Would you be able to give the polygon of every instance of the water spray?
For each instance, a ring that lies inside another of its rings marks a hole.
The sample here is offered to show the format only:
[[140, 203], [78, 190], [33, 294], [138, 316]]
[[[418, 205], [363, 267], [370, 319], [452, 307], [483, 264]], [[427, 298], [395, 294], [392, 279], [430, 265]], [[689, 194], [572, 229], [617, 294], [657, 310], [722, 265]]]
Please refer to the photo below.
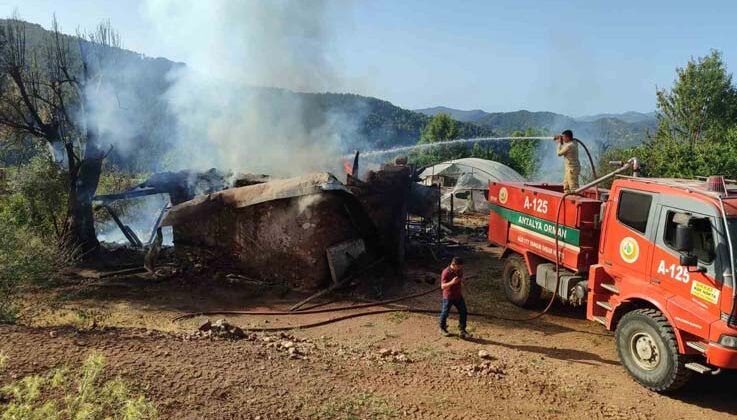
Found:
[[444, 146], [461, 145], [471, 143], [478, 143], [494, 141], [525, 140], [554, 140], [554, 137], [550, 136], [540, 136], [536, 137], [487, 137], [469, 138], [450, 140], [438, 142], [419, 144], [408, 146], [404, 146], [381, 150], [362, 152], [362, 156], [378, 156], [388, 154], [401, 153], [414, 150], [420, 150], [440, 146]]

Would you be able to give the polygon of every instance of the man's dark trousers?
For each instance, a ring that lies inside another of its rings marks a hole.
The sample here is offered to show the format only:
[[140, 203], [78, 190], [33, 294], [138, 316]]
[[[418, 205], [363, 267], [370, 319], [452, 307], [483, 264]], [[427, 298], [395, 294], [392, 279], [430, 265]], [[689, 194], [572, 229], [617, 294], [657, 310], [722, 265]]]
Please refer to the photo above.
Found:
[[451, 307], [455, 306], [458, 311], [459, 315], [459, 323], [461, 332], [466, 330], [467, 312], [467, 308], [464, 300], [462, 297], [457, 299], [442, 299], [442, 307], [439, 320], [439, 325], [442, 330], [447, 330], [447, 320]]

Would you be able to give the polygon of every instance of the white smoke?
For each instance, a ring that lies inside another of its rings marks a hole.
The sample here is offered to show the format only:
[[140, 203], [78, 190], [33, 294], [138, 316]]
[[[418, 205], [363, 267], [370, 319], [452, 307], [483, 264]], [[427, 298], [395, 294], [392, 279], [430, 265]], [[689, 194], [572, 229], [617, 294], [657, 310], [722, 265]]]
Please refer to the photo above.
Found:
[[176, 120], [175, 148], [170, 159], [175, 162], [172, 169], [215, 167], [284, 176], [299, 175], [310, 171], [331, 169], [340, 164], [340, 146], [358, 125], [356, 118], [331, 113], [291, 91], [336, 91], [343, 87], [330, 61], [333, 35], [329, 24], [343, 6], [323, 1], [245, 1], [147, 0], [145, 9], [166, 48], [183, 56], [187, 65], [170, 74], [172, 85], [166, 95], [166, 101]]

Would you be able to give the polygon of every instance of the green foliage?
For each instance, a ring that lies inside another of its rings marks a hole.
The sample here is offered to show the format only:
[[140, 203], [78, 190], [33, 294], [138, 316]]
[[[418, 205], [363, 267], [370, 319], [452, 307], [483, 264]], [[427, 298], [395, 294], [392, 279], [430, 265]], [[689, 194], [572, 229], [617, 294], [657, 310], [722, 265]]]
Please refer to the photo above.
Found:
[[719, 52], [714, 50], [710, 54], [697, 60], [690, 59], [685, 68], [676, 68], [677, 78], [671, 90], [662, 89], [657, 92], [657, 102], [659, 122], [657, 138], [670, 140], [679, 143], [695, 143], [702, 140], [712, 140], [723, 135], [725, 130], [734, 124], [737, 117], [737, 91], [732, 83], [732, 76], [727, 72]]
[[104, 370], [105, 364], [104, 356], [92, 353], [86, 360], [78, 373], [72, 374], [68, 368], [57, 369], [45, 375], [34, 375], [26, 377], [19, 381], [3, 387], [0, 391], [10, 402], [1, 408], [2, 420], [19, 419], [123, 419], [129, 420], [146, 419], [154, 419], [158, 417], [156, 407], [142, 395], [135, 395], [124, 381], [118, 378], [103, 382], [100, 377]]
[[[476, 143], [469, 149], [467, 145], [440, 146], [427, 148], [409, 156], [413, 162], [422, 165], [429, 165], [449, 160], [470, 157], [492, 160], [508, 165], [526, 177], [531, 177], [535, 172], [539, 164], [537, 153], [539, 141], [535, 140], [511, 140], [513, 141]], [[455, 139], [458, 135], [457, 123], [448, 114], [438, 113], [430, 121], [423, 131], [422, 137], [418, 144], [428, 144]], [[544, 135], [538, 130], [529, 128], [523, 131], [516, 131], [511, 134], [515, 137], [534, 137]]]
[[643, 164], [643, 175], [657, 177], [668, 177], [689, 178], [719, 174], [732, 178], [737, 177], [737, 90], [732, 83], [732, 76], [727, 72], [719, 52], [713, 51], [705, 57], [690, 60], [684, 68], [678, 68], [676, 81], [670, 90], [658, 90], [657, 97], [659, 125], [654, 137], [642, 146], [625, 149], [613, 149], [604, 154], [600, 166], [609, 160], [623, 160], [636, 155]]
[[[459, 137], [458, 123], [447, 114], [443, 113], [439, 113], [430, 119], [423, 129], [418, 144], [431, 144], [455, 139]], [[422, 149], [414, 156], [412, 156], [413, 160], [422, 164], [430, 164], [452, 159], [467, 157], [466, 145], [452, 146], [443, 145]]]
[[55, 242], [47, 240], [27, 229], [19, 228], [6, 219], [0, 219], [0, 323], [12, 323], [16, 321], [18, 312], [14, 299], [21, 288], [30, 285], [47, 285], [54, 281], [62, 267], [66, 266], [73, 257], [69, 252], [64, 250]]
[[[531, 178], [535, 173], [539, 165], [539, 158], [537, 154], [537, 150], [539, 145], [539, 140], [512, 140], [509, 147], [507, 164], [526, 178]], [[524, 131], [516, 131], [511, 134], [512, 137], [537, 137], [542, 135], [539, 131], [529, 128]]]
[[448, 114], [443, 113], [439, 113], [432, 118], [423, 129], [419, 142], [419, 144], [424, 144], [445, 141], [454, 139], [458, 137], [458, 129], [456, 121], [451, 118]]
[[58, 165], [54, 163], [46, 156], [39, 154], [32, 158], [28, 164], [9, 169], [7, 175], [7, 186], [9, 194], [0, 195], [0, 218], [20, 228], [26, 229], [46, 238], [54, 238], [58, 240], [62, 238], [67, 199], [68, 179], [66, 172]]
[[[429, 120], [423, 129], [418, 144], [429, 144], [463, 138], [469, 138], [492, 135], [491, 131], [482, 129], [472, 124], [461, 123], [451, 118], [448, 114], [438, 113]], [[443, 145], [425, 148], [410, 155], [412, 162], [422, 165], [433, 164], [448, 160], [472, 157], [495, 160], [499, 160], [499, 152], [489, 143], [483, 144], [475, 143], [469, 151], [468, 144], [448, 145]]]
[[478, 158], [496, 161], [502, 161], [504, 157], [487, 142], [483, 147], [481, 143], [474, 143], [470, 153], [470, 157]]
[[67, 178], [62, 169], [41, 154], [35, 154], [28, 164], [8, 169], [6, 190], [0, 193], [0, 323], [12, 323], [17, 320], [18, 310], [15, 299], [19, 290], [30, 285], [47, 285], [53, 283], [61, 269], [74, 259], [74, 250], [61, 248], [64, 220], [64, 211], [67, 198], [66, 190]]

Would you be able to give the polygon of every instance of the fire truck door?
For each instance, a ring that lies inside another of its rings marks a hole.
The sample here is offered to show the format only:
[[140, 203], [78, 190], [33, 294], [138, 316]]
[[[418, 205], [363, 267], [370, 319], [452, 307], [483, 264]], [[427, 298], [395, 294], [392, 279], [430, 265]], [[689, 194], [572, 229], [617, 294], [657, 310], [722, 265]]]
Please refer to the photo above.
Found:
[[[662, 204], [659, 208], [657, 232], [651, 268], [651, 283], [663, 289], [666, 295], [670, 296], [668, 300], [668, 310], [679, 328], [700, 336], [707, 336], [710, 323], [719, 319], [719, 298], [720, 288], [715, 279], [717, 254], [714, 227], [716, 221], [715, 217], [685, 209]], [[693, 254], [698, 257], [698, 268], [680, 266], [680, 254], [675, 247], [676, 227], [681, 224], [689, 224], [693, 229], [692, 241], [694, 246]]]
[[656, 226], [658, 195], [651, 193], [624, 189], [614, 192], [614, 197], [610, 198], [612, 207], [607, 211], [606, 229], [603, 239], [603, 252], [600, 259], [615, 280], [620, 281], [626, 278], [638, 281], [648, 281], [649, 266], [652, 250], [652, 240]]

